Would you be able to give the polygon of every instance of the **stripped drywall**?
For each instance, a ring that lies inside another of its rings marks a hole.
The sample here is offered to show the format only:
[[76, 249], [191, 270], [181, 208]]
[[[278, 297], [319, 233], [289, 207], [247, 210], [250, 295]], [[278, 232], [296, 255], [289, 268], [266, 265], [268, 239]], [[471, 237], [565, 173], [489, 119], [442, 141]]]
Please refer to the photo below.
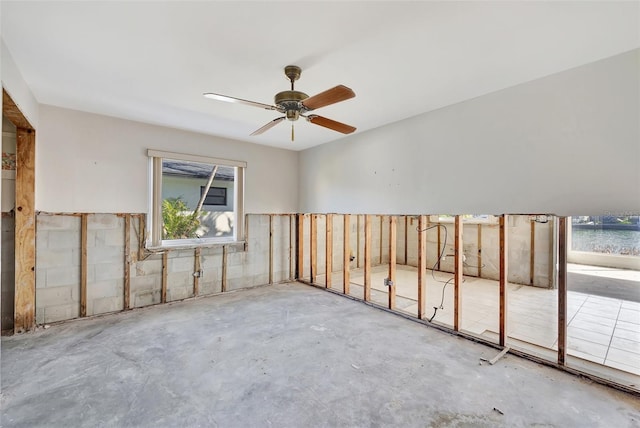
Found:
[[[86, 271], [86, 316], [120, 311], [125, 309], [126, 264], [129, 266], [130, 308], [141, 307], [163, 303], [163, 293], [167, 302], [194, 297], [197, 283], [197, 296], [201, 296], [268, 284], [271, 269], [273, 284], [292, 279], [291, 260], [295, 242], [291, 240], [291, 215], [246, 215], [249, 232], [245, 250], [243, 243], [195, 249], [167, 249], [164, 254], [140, 252], [141, 233], [144, 229], [144, 214], [64, 214], [38, 213], [37, 220], [36, 320], [38, 325], [81, 317], [82, 271]], [[87, 219], [86, 243], [82, 242], [81, 219], [85, 215]], [[82, 264], [82, 246], [86, 248], [86, 265]], [[126, 216], [130, 218], [128, 235], [125, 230]], [[269, 245], [271, 238], [270, 224], [273, 231], [273, 244]], [[166, 253], [167, 265], [163, 270], [163, 259]], [[129, 245], [124, 245], [127, 234], [129, 238]], [[162, 292], [166, 283], [166, 293]]]

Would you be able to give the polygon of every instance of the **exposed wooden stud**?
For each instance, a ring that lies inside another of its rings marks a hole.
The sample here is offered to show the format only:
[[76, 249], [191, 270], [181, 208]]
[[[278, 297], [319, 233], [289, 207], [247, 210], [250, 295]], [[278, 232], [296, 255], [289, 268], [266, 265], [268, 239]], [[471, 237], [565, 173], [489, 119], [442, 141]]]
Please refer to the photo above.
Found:
[[86, 317], [87, 313], [87, 270], [88, 266], [87, 261], [87, 244], [88, 214], [82, 214], [81, 219], [81, 231], [80, 235], [81, 255], [81, 264], [80, 271], [81, 275], [80, 288], [80, 317]]
[[357, 243], [356, 248], [356, 268], [361, 268], [360, 256], [361, 250], [360, 252], [361, 244], [361, 215], [356, 215], [357, 224], [356, 235], [356, 239]]
[[454, 252], [455, 256], [454, 277], [454, 330], [458, 332], [460, 328], [461, 302], [461, 290], [463, 279], [463, 226], [460, 214], [455, 216], [454, 239]]
[[248, 251], [249, 247], [249, 215], [245, 215], [244, 222], [244, 239], [245, 243], [244, 247], [244, 251]]
[[344, 226], [343, 229], [343, 294], [349, 294], [350, 290], [350, 259], [351, 255], [350, 242], [350, 214], [344, 214], [343, 219]]
[[418, 303], [417, 315], [419, 319], [423, 319], [425, 315], [426, 287], [426, 216], [421, 214], [418, 218], [418, 263], [417, 261], [418, 269]]
[[331, 288], [332, 277], [333, 245], [333, 214], [326, 214], [325, 219], [326, 228], [325, 229], [326, 233], [325, 242], [325, 288]]
[[194, 249], [194, 271], [193, 292], [193, 296], [196, 297], [199, 295], [199, 285], [200, 277], [202, 273], [201, 268], [201, 259], [200, 261], [201, 253], [201, 249], [202, 248], [198, 247]]
[[371, 273], [372, 251], [372, 215], [365, 215], [365, 219], [364, 232], [365, 236], [364, 249], [364, 301], [371, 301]]
[[[443, 229], [439, 226], [436, 228], [437, 232], [437, 265], [436, 270], [440, 271], [441, 267], [441, 262], [440, 255], [443, 251], [441, 247], [441, 229]], [[438, 220], [438, 225], [442, 224]]]
[[165, 251], [162, 255], [162, 271], [161, 294], [161, 303], [166, 303], [167, 301], [168, 274], [168, 251]]
[[383, 264], [383, 232], [384, 216], [380, 214], [379, 218], [380, 222], [379, 227], [379, 264]]
[[273, 284], [273, 274], [274, 268], [273, 264], [274, 260], [274, 234], [273, 215], [269, 215], [269, 284]]
[[482, 277], [482, 225], [478, 223], [477, 228], [477, 260], [478, 268], [477, 266], [478, 271], [477, 275], [479, 279], [480, 278]]
[[506, 227], [507, 219], [507, 215], [499, 216], [499, 345], [505, 347], [508, 334], [507, 327], [508, 326], [507, 319], [507, 305], [508, 301], [507, 294], [508, 289], [507, 285], [508, 277], [508, 270], [507, 257], [508, 253], [507, 248], [507, 231]]
[[405, 215], [404, 218], [404, 265], [407, 265], [408, 261], [408, 216]]
[[314, 285], [316, 281], [317, 269], [317, 214], [311, 214], [310, 219], [310, 282]]
[[16, 128], [26, 130], [24, 131], [35, 130], [6, 91], [5, 89], [2, 89], [3, 94], [2, 109], [3, 113]]
[[223, 250], [222, 254], [221, 285], [221, 292], [226, 292], [227, 290], [227, 267], [228, 249], [226, 245], [224, 245], [222, 249]]
[[[36, 325], [35, 312], [35, 228], [36, 224], [35, 205], [35, 131], [18, 126], [16, 133], [17, 143], [16, 151], [15, 210], [15, 221], [14, 225], [15, 233], [15, 287], [14, 310], [14, 332], [21, 332], [32, 330]], [[21, 114], [18, 109], [10, 120], [18, 119]], [[6, 115], [8, 106], [3, 106], [3, 111]], [[17, 122], [22, 125], [29, 125], [24, 123]]]
[[302, 279], [304, 275], [304, 218], [305, 218], [304, 214], [298, 214], [297, 217], [297, 266], [296, 279]]
[[535, 259], [535, 221], [531, 219], [530, 224], [530, 261], [529, 259], [530, 270], [529, 268], [530, 273], [529, 277], [530, 285], [534, 285]]
[[288, 278], [290, 281], [294, 279], [295, 264], [294, 255], [294, 238], [295, 234], [294, 227], [295, 227], [294, 222], [294, 215], [288, 215], [289, 225], [289, 247], [288, 251], [289, 257], [289, 274]]
[[139, 221], [138, 226], [138, 260], [143, 260], [145, 256], [144, 252], [145, 248], [146, 223], [146, 215], [139, 215], [138, 218]]
[[390, 216], [389, 219], [389, 276], [388, 276], [390, 283], [388, 290], [388, 303], [389, 309], [393, 310], [395, 309], [396, 295], [396, 247], [397, 225], [397, 218], [394, 216]]
[[131, 225], [131, 214], [125, 214], [124, 219], [124, 272], [123, 295], [123, 309], [126, 310], [130, 308], [130, 279], [131, 258], [130, 243], [131, 237], [130, 233]]
[[567, 233], [567, 217], [559, 217], [558, 220], [558, 365], [565, 365], [566, 361], [567, 329], [567, 254], [568, 250]]

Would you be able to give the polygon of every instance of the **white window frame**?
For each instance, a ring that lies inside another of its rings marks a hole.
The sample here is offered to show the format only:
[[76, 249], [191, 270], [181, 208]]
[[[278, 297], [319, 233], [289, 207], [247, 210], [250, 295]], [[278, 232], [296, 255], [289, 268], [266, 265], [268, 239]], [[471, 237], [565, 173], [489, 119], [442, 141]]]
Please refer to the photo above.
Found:
[[[170, 152], [148, 149], [147, 154], [149, 158], [150, 182], [149, 215], [150, 221], [147, 229], [147, 248], [183, 247], [208, 246], [238, 242], [243, 242], [244, 238], [244, 177], [247, 163], [243, 161], [232, 160], [195, 155]], [[162, 159], [169, 159], [235, 167], [234, 202], [234, 231], [232, 237], [218, 238], [186, 239], [162, 240]]]

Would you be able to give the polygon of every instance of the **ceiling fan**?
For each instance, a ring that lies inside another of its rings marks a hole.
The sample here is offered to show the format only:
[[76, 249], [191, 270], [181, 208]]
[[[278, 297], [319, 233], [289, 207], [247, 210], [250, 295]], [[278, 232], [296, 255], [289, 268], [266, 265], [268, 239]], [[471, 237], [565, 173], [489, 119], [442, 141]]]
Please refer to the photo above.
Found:
[[[355, 127], [314, 114], [307, 114], [308, 112], [355, 97], [353, 90], [343, 85], [339, 85], [310, 97], [306, 94], [294, 89], [294, 82], [299, 79], [302, 71], [300, 67], [293, 65], [289, 65], [284, 68], [284, 72], [291, 84], [291, 89], [277, 93], [274, 98], [275, 106], [214, 93], [203, 93], [204, 96], [211, 99], [254, 106], [268, 110], [275, 110], [285, 115], [274, 119], [252, 133], [251, 136], [262, 134], [284, 120], [295, 121], [302, 117], [314, 124], [345, 134], [349, 134], [355, 131]], [[291, 140], [294, 141], [294, 131], [292, 122]]]

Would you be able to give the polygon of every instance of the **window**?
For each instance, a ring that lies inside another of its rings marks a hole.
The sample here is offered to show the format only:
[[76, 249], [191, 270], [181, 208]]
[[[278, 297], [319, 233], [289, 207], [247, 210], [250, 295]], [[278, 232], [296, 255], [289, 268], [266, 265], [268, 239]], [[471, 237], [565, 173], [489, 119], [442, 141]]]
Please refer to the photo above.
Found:
[[208, 244], [237, 241], [243, 238], [242, 228], [243, 210], [243, 190], [245, 162], [149, 150], [152, 176], [150, 237], [150, 243], [152, 247]]
[[[205, 197], [204, 201], [204, 205], [211, 206], [227, 205], [227, 189], [223, 187], [210, 187]], [[201, 186], [201, 196], [205, 194], [206, 190], [206, 186]]]

